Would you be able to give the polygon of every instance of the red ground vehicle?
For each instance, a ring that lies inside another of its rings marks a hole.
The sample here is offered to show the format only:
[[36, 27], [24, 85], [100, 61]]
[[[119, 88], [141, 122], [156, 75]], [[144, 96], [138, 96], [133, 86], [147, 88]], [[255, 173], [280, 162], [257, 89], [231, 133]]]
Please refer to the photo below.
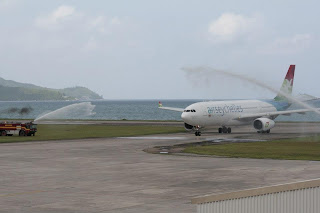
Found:
[[37, 131], [37, 125], [32, 123], [32, 122], [27, 123], [13, 122], [4, 122], [0, 123], [0, 136], [10, 136], [14, 135], [25, 136], [31, 136], [31, 135], [35, 136], [35, 134]]

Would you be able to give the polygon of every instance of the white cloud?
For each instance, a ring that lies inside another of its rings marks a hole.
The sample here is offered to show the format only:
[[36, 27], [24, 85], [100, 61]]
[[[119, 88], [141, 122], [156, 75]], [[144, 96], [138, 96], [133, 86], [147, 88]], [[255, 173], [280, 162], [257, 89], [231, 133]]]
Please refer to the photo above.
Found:
[[229, 13], [224, 13], [217, 19], [213, 21], [209, 24], [208, 31], [210, 35], [209, 39], [215, 43], [233, 42], [234, 41], [251, 33], [255, 33], [253, 32], [258, 28], [260, 20], [259, 16], [256, 15], [252, 17], [247, 17], [239, 14]]
[[41, 28], [52, 30], [57, 29], [59, 29], [60, 25], [61, 24], [71, 19], [76, 16], [75, 8], [70, 6], [62, 5], [53, 11], [49, 14], [44, 16], [38, 17], [35, 21], [35, 25]]
[[99, 47], [98, 46], [96, 39], [94, 37], [90, 37], [86, 44], [84, 46], [84, 50], [86, 51], [90, 51], [95, 50]]
[[311, 46], [313, 41], [314, 41], [314, 37], [310, 34], [297, 34], [291, 37], [284, 37], [275, 39], [274, 41], [268, 44], [264, 47], [262, 49], [260, 52], [267, 54], [294, 54], [304, 50], [310, 47]]
[[85, 16], [86, 20], [85, 21], [85, 27], [86, 33], [90, 33], [90, 37], [87, 38], [87, 42], [84, 44], [82, 49], [85, 51], [91, 51], [111, 49], [115, 46], [119, 47], [125, 45], [123, 46], [138, 47], [138, 42], [136, 41], [134, 24], [132, 24], [128, 18], [124, 17], [120, 18], [116, 16], [112, 17], [108, 17], [103, 15], [93, 17]]
[[119, 17], [114, 17], [110, 19], [104, 16], [99, 16], [95, 18], [89, 23], [91, 29], [94, 29], [101, 33], [109, 34], [114, 31], [118, 27], [122, 24], [122, 22]]
[[99, 16], [97, 17], [92, 21], [91, 22], [91, 26], [94, 27], [101, 26], [105, 24], [105, 17], [103, 16]]
[[55, 30], [66, 29], [70, 30], [83, 31], [87, 30], [87, 33], [96, 33], [96, 32], [104, 34], [110, 34], [119, 30], [125, 21], [116, 16], [111, 18], [103, 15], [95, 16], [91, 16], [80, 11], [76, 11], [75, 7], [64, 5], [62, 5], [57, 8], [48, 14], [40, 16], [35, 19], [34, 23], [36, 27], [48, 30]]
[[69, 6], [63, 6], [65, 5], [61, 6], [54, 11], [53, 12], [51, 16], [51, 18], [55, 21], [57, 21], [69, 16], [73, 15], [75, 11], [75, 9], [74, 8]]
[[117, 17], [113, 17], [110, 22], [111, 25], [120, 25], [121, 23], [120, 19]]
[[[60, 48], [65, 47], [65, 44], [69, 45], [69, 49], [77, 49], [83, 51], [87, 51], [91, 52], [106, 49], [112, 45], [114, 46], [126, 44], [132, 35], [132, 33], [128, 33], [128, 31], [132, 31], [131, 23], [124, 17], [116, 17], [118, 16], [109, 17], [102, 15], [92, 15], [80, 10], [76, 10], [73, 6], [62, 5], [47, 14], [44, 14], [34, 19], [35, 32], [44, 40], [52, 39], [57, 40]], [[56, 32], [53, 35], [52, 31]], [[42, 48], [43, 44], [39, 47]]]
[[17, 1], [15, 0], [0, 0], [0, 10], [3, 10], [8, 9], [14, 6], [15, 4], [16, 6]]
[[107, 18], [104, 16], [98, 16], [91, 21], [89, 21], [89, 25], [91, 30], [96, 30], [101, 33], [106, 33], [107, 29], [106, 22], [107, 22]]

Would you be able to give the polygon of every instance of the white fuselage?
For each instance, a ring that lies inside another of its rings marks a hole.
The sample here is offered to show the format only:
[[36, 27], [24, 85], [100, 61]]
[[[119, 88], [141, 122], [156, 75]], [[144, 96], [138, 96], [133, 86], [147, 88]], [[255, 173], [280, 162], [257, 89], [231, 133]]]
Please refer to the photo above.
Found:
[[187, 107], [181, 116], [184, 122], [190, 125], [195, 126], [199, 126], [203, 127], [208, 126], [230, 126], [247, 125], [252, 123], [254, 119], [240, 120], [236, 119], [243, 115], [255, 113], [272, 112], [278, 111], [272, 104], [258, 100], [236, 100], [234, 101], [217, 101], [201, 102], [195, 103]]

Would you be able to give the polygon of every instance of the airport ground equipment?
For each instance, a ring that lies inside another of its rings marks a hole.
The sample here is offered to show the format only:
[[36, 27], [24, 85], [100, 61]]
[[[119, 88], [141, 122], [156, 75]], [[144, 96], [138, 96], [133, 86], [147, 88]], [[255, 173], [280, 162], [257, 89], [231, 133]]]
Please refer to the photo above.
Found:
[[24, 123], [18, 122], [1, 122], [0, 125], [0, 136], [11, 136], [15, 135], [24, 136], [35, 136], [35, 134], [37, 131], [37, 124], [35, 124], [31, 122]]

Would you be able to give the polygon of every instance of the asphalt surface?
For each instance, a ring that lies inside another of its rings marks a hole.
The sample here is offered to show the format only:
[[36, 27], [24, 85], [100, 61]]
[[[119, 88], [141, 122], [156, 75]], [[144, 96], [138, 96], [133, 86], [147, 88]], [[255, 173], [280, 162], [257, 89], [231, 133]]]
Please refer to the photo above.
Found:
[[190, 156], [180, 156], [161, 154], [151, 154], [141, 151], [149, 147], [161, 146], [200, 141], [214, 138], [257, 139], [300, 137], [320, 132], [319, 123], [301, 124], [289, 123], [276, 125], [271, 134], [258, 134], [248, 127], [233, 129], [233, 134], [219, 134], [212, 130], [203, 133], [202, 137], [196, 137], [190, 133], [185, 133], [139, 137], [80, 140], [0, 144], [0, 212], [22, 212], [26, 213], [59, 212], [64, 213], [75, 212], [79, 213], [87, 212], [195, 212], [197, 207], [190, 202], [192, 197], [214, 193], [219, 193], [237, 190], [319, 178], [320, 174], [320, 162], [308, 161], [268, 160], [222, 158]]

